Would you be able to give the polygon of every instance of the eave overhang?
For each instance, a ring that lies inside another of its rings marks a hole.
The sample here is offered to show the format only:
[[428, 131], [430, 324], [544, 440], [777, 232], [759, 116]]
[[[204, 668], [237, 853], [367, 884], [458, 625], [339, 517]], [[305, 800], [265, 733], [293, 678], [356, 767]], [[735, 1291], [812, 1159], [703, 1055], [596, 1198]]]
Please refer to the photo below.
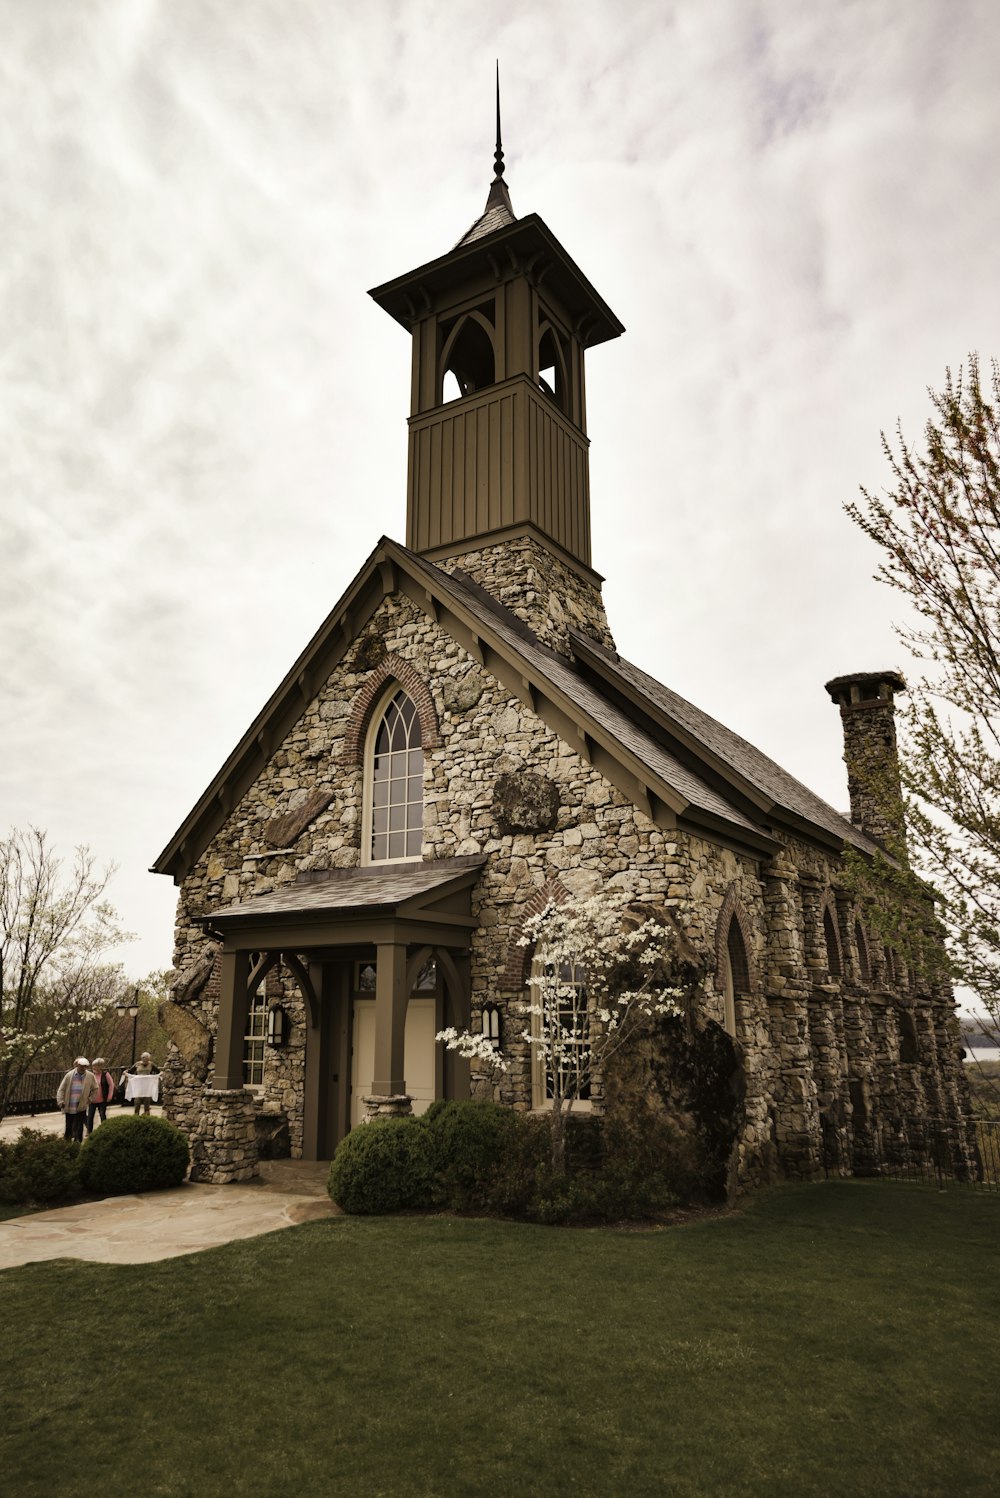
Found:
[[465, 279], [473, 280], [487, 273], [498, 283], [514, 275], [527, 275], [537, 285], [548, 284], [573, 321], [575, 334], [587, 348], [619, 336], [624, 332], [624, 326], [539, 216], [532, 214], [481, 238], [462, 244], [440, 257], [369, 291], [370, 297], [409, 332], [421, 317], [430, 314], [440, 293], [450, 292]]
[[[653, 730], [679, 758], [695, 767], [745, 814], [763, 826], [789, 833], [829, 851], [842, 852], [846, 841], [870, 857], [875, 845], [860, 831], [845, 822], [845, 834], [841, 835], [801, 814], [773, 797], [710, 747], [662, 705], [644, 694], [638, 686], [617, 670], [605, 651], [579, 632], [571, 631], [573, 655], [583, 668], [597, 678], [603, 688], [649, 722]], [[772, 838], [772, 849], [781, 845]]]

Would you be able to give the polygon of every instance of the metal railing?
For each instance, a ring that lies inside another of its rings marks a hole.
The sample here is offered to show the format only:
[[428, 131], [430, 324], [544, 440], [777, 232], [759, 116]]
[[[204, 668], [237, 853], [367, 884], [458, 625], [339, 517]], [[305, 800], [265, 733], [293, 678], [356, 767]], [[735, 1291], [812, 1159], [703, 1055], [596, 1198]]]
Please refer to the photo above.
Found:
[[[59, 1084], [67, 1069], [38, 1071], [27, 1073], [21, 1078], [7, 1104], [6, 1116], [25, 1115], [34, 1115], [57, 1111], [56, 1095]], [[118, 1079], [129, 1063], [113, 1063], [107, 1066], [116, 1082], [116, 1090], [111, 1106], [124, 1102], [124, 1092], [118, 1089]]]
[[972, 1116], [964, 1120], [914, 1117], [898, 1117], [855, 1131], [853, 1139], [847, 1140], [842, 1130], [823, 1128], [823, 1165], [827, 1175], [853, 1175], [934, 1185], [938, 1187], [965, 1186], [1000, 1194], [1000, 1119]]

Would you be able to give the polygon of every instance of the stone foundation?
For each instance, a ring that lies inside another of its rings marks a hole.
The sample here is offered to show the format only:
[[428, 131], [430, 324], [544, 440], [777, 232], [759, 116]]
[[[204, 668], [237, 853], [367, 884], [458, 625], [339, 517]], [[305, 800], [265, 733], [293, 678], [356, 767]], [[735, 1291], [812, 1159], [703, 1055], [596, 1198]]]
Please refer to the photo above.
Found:
[[190, 1172], [191, 1181], [215, 1184], [227, 1184], [251, 1180], [258, 1175], [258, 1157], [254, 1103], [252, 1095], [243, 1089], [221, 1090], [206, 1088], [203, 1094], [203, 1103], [198, 1130], [191, 1138], [192, 1165]]
[[362, 1099], [366, 1112], [366, 1122], [378, 1118], [393, 1118], [410, 1116], [412, 1112], [412, 1101], [410, 1095], [402, 1094], [389, 1096], [373, 1095], [366, 1096]]

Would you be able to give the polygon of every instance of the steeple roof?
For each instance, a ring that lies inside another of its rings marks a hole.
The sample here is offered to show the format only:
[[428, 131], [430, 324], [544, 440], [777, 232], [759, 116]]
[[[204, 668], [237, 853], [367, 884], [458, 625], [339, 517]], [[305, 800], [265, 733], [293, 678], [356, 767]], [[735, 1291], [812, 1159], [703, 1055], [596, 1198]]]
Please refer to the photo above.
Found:
[[484, 212], [473, 224], [457, 243], [456, 248], [469, 244], [516, 222], [507, 185], [501, 178], [497, 177], [492, 183]]
[[497, 62], [496, 93], [496, 142], [494, 160], [494, 178], [491, 184], [484, 212], [457, 243], [456, 248], [474, 241], [516, 222], [507, 186], [503, 179], [505, 168], [501, 137], [499, 67]]

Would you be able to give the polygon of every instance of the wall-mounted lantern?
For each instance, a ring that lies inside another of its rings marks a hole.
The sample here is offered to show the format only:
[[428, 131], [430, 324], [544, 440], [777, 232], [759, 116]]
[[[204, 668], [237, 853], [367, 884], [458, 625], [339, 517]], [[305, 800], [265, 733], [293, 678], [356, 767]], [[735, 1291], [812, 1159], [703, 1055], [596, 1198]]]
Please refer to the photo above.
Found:
[[482, 1033], [485, 1039], [489, 1040], [498, 1052], [502, 1049], [502, 1018], [500, 1009], [496, 1003], [488, 1002], [483, 1006], [482, 1015]]
[[287, 1017], [284, 1008], [279, 1004], [275, 1004], [267, 1012], [267, 1039], [268, 1045], [274, 1048], [279, 1048], [285, 1045], [287, 1038]]

